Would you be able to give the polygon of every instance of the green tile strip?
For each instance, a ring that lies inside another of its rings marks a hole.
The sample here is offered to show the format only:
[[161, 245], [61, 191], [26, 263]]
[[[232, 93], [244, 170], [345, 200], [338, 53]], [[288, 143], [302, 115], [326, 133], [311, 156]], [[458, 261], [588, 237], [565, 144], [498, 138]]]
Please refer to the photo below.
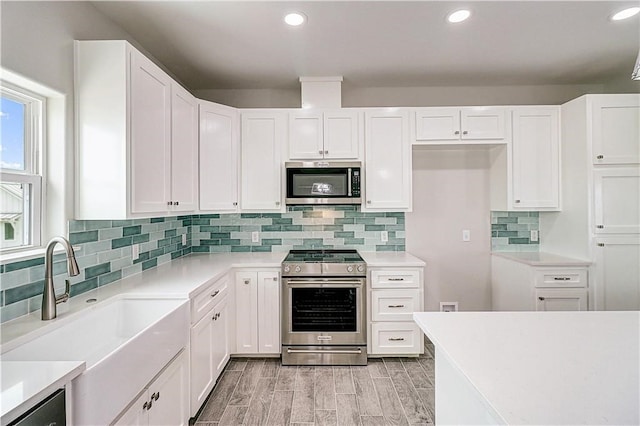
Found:
[[514, 252], [533, 251], [539, 251], [539, 245], [540, 241], [530, 241], [530, 231], [535, 230], [539, 231], [539, 212], [513, 212], [491, 211], [491, 243], [492, 251]]
[[[292, 206], [284, 213], [207, 214], [141, 219], [85, 221], [70, 221], [68, 238], [79, 249], [76, 254], [81, 274], [70, 278], [72, 297], [191, 253], [222, 252], [284, 252], [292, 249], [353, 248], [368, 251], [405, 251], [405, 213], [377, 213], [361, 212], [357, 206]], [[40, 309], [44, 275], [43, 257], [0, 265], [0, 321], [4, 322]], [[56, 255], [54, 265], [55, 284], [58, 288], [67, 279], [65, 255]], [[139, 244], [139, 259], [133, 260], [131, 256], [133, 244]], [[252, 242], [251, 236], [254, 231], [259, 232], [259, 242]], [[388, 231], [388, 241], [382, 242], [381, 231]], [[182, 245], [182, 237], [186, 234], [188, 244]]]

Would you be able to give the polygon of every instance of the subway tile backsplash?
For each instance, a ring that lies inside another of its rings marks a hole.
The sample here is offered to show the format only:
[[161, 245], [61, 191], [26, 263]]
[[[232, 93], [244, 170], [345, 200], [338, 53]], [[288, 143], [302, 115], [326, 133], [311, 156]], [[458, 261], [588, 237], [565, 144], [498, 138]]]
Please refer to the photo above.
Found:
[[513, 212], [491, 211], [491, 241], [492, 251], [515, 252], [534, 252], [539, 250], [539, 234], [538, 241], [531, 241], [530, 236], [532, 230], [539, 231], [539, 212]]
[[[290, 207], [286, 213], [209, 214], [127, 220], [70, 221], [68, 238], [75, 247], [80, 247], [76, 254], [81, 274], [70, 278], [72, 297], [193, 252], [250, 252], [287, 251], [291, 249], [354, 248], [366, 251], [405, 251], [405, 213], [363, 213], [355, 206], [325, 206], [321, 207], [301, 206]], [[4, 322], [40, 309], [44, 280], [44, 257], [0, 265], [0, 320]], [[54, 255], [53, 267], [57, 292], [62, 293], [67, 276], [65, 254]], [[134, 261], [132, 255], [132, 244], [139, 244], [139, 258]], [[259, 242], [252, 242], [253, 231], [259, 232]], [[382, 242], [381, 231], [388, 231], [388, 241]], [[186, 235], [186, 245], [182, 244], [182, 235]]]

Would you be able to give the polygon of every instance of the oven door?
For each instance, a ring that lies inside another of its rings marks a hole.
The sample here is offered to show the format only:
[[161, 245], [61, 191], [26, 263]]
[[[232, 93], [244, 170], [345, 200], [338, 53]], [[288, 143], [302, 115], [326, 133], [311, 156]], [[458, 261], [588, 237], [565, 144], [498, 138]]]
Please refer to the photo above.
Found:
[[365, 278], [283, 278], [283, 290], [282, 341], [283, 345], [310, 345], [314, 346], [357, 345], [366, 345], [365, 284]]

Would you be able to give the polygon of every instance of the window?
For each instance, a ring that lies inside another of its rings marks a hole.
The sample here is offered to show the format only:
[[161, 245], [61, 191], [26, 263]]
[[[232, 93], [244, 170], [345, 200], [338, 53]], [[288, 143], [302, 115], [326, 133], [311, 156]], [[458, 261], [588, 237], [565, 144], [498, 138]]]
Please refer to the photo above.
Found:
[[41, 242], [41, 224], [43, 200], [43, 185], [42, 154], [44, 99], [24, 89], [0, 81], [0, 222], [2, 222], [2, 237], [0, 247], [3, 252], [10, 250], [39, 246]]

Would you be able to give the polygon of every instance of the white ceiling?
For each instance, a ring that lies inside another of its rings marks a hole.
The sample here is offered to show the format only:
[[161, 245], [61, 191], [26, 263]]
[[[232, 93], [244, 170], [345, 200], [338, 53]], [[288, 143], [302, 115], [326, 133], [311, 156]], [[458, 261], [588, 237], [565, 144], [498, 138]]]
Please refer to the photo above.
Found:
[[[640, 47], [640, 15], [625, 21], [612, 22], [608, 19], [612, 13], [626, 7], [639, 5], [639, 1], [454, 1], [244, 1], [130, 1], [94, 1], [95, 7], [120, 25], [190, 89], [275, 88], [299, 87], [298, 76], [344, 76], [345, 83], [359, 87], [572, 84], [602, 84], [612, 79], [630, 76]], [[448, 12], [464, 6], [472, 10], [473, 16], [467, 21], [456, 25], [448, 24], [445, 19]], [[300, 27], [288, 27], [281, 20], [288, 11], [300, 11], [308, 15], [308, 22]]]

